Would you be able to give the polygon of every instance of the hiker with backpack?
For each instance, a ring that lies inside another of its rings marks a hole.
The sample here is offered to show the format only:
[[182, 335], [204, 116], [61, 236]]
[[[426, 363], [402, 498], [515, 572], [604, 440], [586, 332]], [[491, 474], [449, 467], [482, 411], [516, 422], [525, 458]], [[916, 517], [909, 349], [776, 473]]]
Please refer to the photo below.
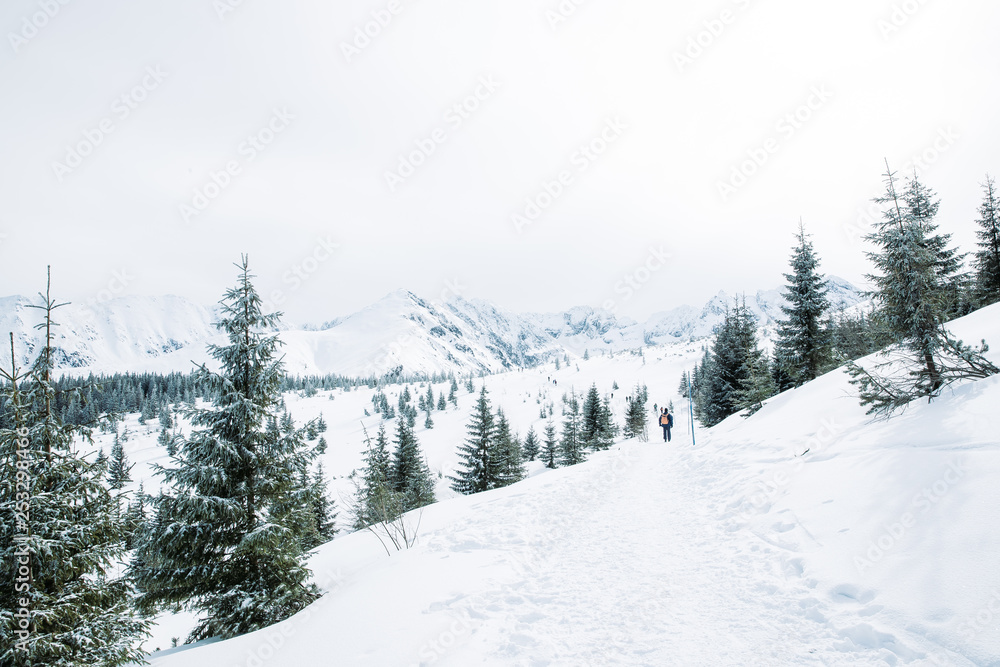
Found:
[[670, 442], [671, 438], [671, 430], [673, 423], [673, 416], [669, 413], [667, 408], [663, 408], [659, 420], [659, 422], [663, 429], [664, 442]]

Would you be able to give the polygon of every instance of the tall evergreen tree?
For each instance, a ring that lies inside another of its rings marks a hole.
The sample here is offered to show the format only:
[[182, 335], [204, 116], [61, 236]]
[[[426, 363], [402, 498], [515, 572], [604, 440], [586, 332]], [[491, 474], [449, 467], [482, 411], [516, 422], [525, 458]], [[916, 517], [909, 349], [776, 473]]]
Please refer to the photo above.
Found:
[[[392, 497], [393, 491], [390, 483], [391, 465], [387, 436], [384, 423], [381, 423], [374, 444], [369, 439], [365, 459], [365, 465], [363, 469], [355, 503], [355, 513], [354, 529], [359, 530], [384, 520], [391, 520], [395, 518], [395, 508], [398, 503]], [[393, 516], [385, 516], [389, 512]]]
[[797, 242], [790, 263], [793, 272], [784, 275], [788, 282], [783, 293], [789, 305], [781, 308], [786, 318], [778, 323], [777, 331], [776, 356], [784, 366], [783, 370], [799, 385], [815, 379], [828, 364], [829, 348], [827, 332], [823, 324], [823, 318], [829, 307], [824, 277], [818, 272], [818, 258], [800, 220]]
[[[54, 383], [53, 312], [58, 307], [47, 290], [42, 299], [44, 341], [32, 369], [26, 375], [14, 366], [2, 372], [3, 388], [0, 402], [10, 421], [0, 428], [0, 665], [42, 665], [62, 667], [89, 665], [117, 666], [144, 659], [137, 640], [148, 634], [148, 622], [137, 618], [132, 605], [133, 585], [126, 579], [115, 576], [114, 567], [124, 557], [127, 528], [119, 514], [117, 502], [102, 482], [103, 466], [91, 464], [76, 453], [74, 439], [91, 437], [85, 428], [64, 424], [54, 407], [60, 398]], [[12, 334], [10, 342], [11, 360], [17, 360]]]
[[315, 532], [318, 541], [306, 547], [310, 549], [332, 540], [338, 531], [336, 524], [337, 513], [334, 502], [329, 498], [328, 481], [321, 459], [317, 464], [312, 478], [310, 491], [311, 499], [312, 518], [315, 525]]
[[221, 303], [222, 320], [216, 325], [227, 335], [228, 345], [208, 347], [221, 368], [219, 374], [200, 366], [195, 377], [215, 396], [213, 407], [190, 410], [193, 432], [180, 440], [173, 467], [155, 467], [170, 489], [157, 499], [157, 516], [162, 528], [144, 533], [131, 569], [141, 592], [138, 602], [142, 610], [189, 608], [202, 614], [189, 639], [236, 636], [274, 624], [299, 611], [319, 596], [316, 587], [305, 583], [309, 576], [301, 541], [301, 526], [312, 524], [302, 518], [311, 512], [308, 489], [302, 489], [302, 480], [317, 452], [306, 445], [304, 431], [280, 414], [283, 366], [276, 353], [280, 341], [273, 333], [281, 314], [265, 314], [244, 256], [236, 286], [227, 291]]
[[537, 436], [533, 427], [530, 427], [527, 433], [523, 447], [523, 456], [525, 461], [535, 461], [540, 452], [540, 445]]
[[626, 438], [637, 438], [643, 441], [648, 441], [648, 434], [646, 410], [646, 403], [648, 399], [648, 392], [646, 387], [637, 384], [633, 394], [627, 398], [627, 406], [626, 410], [624, 434]]
[[500, 461], [500, 486], [506, 486], [518, 482], [525, 477], [522, 448], [517, 436], [511, 432], [510, 425], [502, 410], [498, 410], [496, 420], [495, 443], [495, 449]]
[[396, 446], [393, 456], [389, 478], [393, 490], [400, 495], [403, 513], [435, 502], [434, 485], [430, 470], [421, 452], [416, 436], [413, 431], [404, 421], [400, 420], [397, 425]]
[[125, 484], [131, 482], [130, 472], [133, 466], [129, 464], [127, 456], [124, 451], [119, 435], [116, 430], [114, 443], [112, 447], [110, 460], [108, 466], [107, 478], [110, 488], [117, 490], [122, 488]]
[[546, 468], [553, 469], [557, 467], [558, 463], [558, 439], [556, 433], [556, 428], [552, 421], [548, 421], [546, 425], [544, 433], [544, 440], [543, 461]]
[[602, 425], [602, 402], [596, 384], [592, 384], [588, 391], [582, 407], [581, 436], [585, 447], [593, 449], [597, 449], [596, 444]]
[[583, 439], [581, 411], [579, 402], [574, 392], [568, 402], [568, 411], [564, 419], [562, 437], [560, 444], [560, 464], [566, 466], [573, 465], [583, 462], [586, 457]]
[[467, 440], [459, 449], [462, 459], [462, 469], [456, 472], [456, 476], [450, 478], [452, 490], [467, 495], [497, 488], [501, 483], [501, 463], [495, 444], [495, 435], [496, 427], [487, 392], [484, 385], [474, 409], [471, 420], [467, 426]]
[[727, 310], [723, 323], [718, 327], [710, 352], [706, 351], [699, 370], [699, 390], [695, 405], [698, 417], [706, 426], [712, 426], [740, 410], [739, 394], [750, 375], [750, 370], [755, 367], [763, 353], [758, 346], [756, 321], [743, 301], [737, 301], [733, 308]]
[[756, 355], [750, 357], [747, 361], [746, 377], [741, 381], [740, 388], [737, 394], [737, 404], [738, 408], [747, 412], [747, 416], [753, 415], [763, 407], [763, 402], [777, 393], [777, 389], [766, 355]]
[[983, 185], [984, 199], [979, 208], [979, 219], [976, 221], [980, 228], [976, 232], [979, 250], [975, 253], [976, 285], [980, 301], [987, 305], [1000, 300], [1000, 203], [998, 199], [994, 180], [987, 175], [986, 181]]
[[933, 192], [915, 178], [909, 179], [902, 195], [897, 194], [894, 173], [886, 170], [886, 193], [874, 200], [884, 207], [883, 219], [865, 239], [875, 245], [876, 251], [866, 253], [879, 272], [867, 277], [876, 286], [872, 294], [877, 306], [875, 316], [881, 325], [919, 358], [923, 368], [917, 381], [919, 395], [930, 395], [937, 392], [942, 384], [939, 362], [935, 357], [942, 345], [940, 329], [944, 322], [947, 284], [958, 271], [961, 258], [949, 247], [950, 235], [935, 233], [937, 226], [934, 222], [939, 203]]

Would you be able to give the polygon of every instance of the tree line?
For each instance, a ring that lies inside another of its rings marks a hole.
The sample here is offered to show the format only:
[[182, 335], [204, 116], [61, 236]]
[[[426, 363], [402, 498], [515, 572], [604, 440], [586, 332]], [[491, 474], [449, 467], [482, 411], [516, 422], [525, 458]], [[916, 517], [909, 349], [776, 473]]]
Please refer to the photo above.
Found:
[[[976, 221], [977, 249], [970, 258], [954, 247], [950, 234], [939, 233], [936, 218], [941, 200], [915, 174], [898, 187], [899, 179], [887, 166], [884, 192], [873, 199], [882, 209], [882, 218], [864, 238], [873, 248], [865, 253], [876, 271], [866, 276], [872, 283], [870, 310], [832, 311], [818, 256], [801, 222], [790, 261], [791, 272], [786, 274], [784, 319], [778, 323], [776, 340], [770, 355], [762, 349], [755, 318], [742, 300], [730, 308], [698, 365], [682, 376], [679, 391], [686, 396], [690, 385], [696, 417], [709, 427], [736, 413], [754, 414], [768, 398], [839, 367], [845, 369], [870, 415], [887, 416], [918, 398], [933, 399], [948, 385], [963, 378], [982, 378], [1000, 371], [982, 355], [989, 349], [984, 341], [974, 347], [954, 338], [945, 325], [951, 320], [1000, 301], [1000, 207], [994, 180], [987, 175]], [[862, 366], [856, 361], [877, 352], [876, 362]]]

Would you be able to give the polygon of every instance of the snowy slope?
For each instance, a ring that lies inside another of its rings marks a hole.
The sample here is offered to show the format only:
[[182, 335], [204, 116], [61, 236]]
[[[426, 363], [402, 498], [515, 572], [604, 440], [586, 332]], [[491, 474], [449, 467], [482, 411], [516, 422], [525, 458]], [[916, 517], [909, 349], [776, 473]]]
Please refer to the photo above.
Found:
[[[456, 497], [439, 484], [441, 502], [421, 512], [419, 545], [388, 557], [371, 533], [345, 535], [320, 548], [310, 563], [328, 595], [307, 610], [274, 628], [224, 642], [153, 654], [152, 665], [163, 666], [376, 664], [380, 665], [810, 665], [1000, 665], [1000, 573], [995, 566], [1000, 547], [1000, 377], [959, 386], [931, 404], [917, 404], [888, 422], [871, 422], [857, 404], [843, 373], [835, 372], [773, 399], [749, 420], [735, 415], [710, 431], [697, 430], [697, 447], [692, 447], [682, 399], [675, 394], [676, 377], [698, 357], [697, 343], [647, 351], [647, 355], [594, 356], [556, 371], [552, 365], [484, 378], [495, 407], [502, 406], [519, 432], [544, 426], [538, 407], [561, 396], [595, 382], [603, 393], [617, 380], [612, 406], [620, 422], [625, 390], [638, 380], [650, 384], [650, 402], [676, 401], [678, 422], [672, 444], [625, 442], [577, 467], [547, 472], [531, 463], [532, 478], [509, 488], [470, 497]], [[370, 391], [339, 392], [289, 400], [290, 409], [300, 420], [323, 412], [330, 426], [326, 463], [341, 494], [350, 488], [345, 473], [361, 463], [360, 414], [370, 399]], [[461, 389], [459, 408], [435, 413], [435, 428], [416, 432], [433, 470], [447, 475], [475, 397]], [[1000, 305], [954, 322], [951, 329], [967, 340], [1000, 340]], [[163, 646], [185, 626], [183, 616], [159, 631], [148, 647]]]
[[[432, 303], [401, 289], [358, 312], [317, 327], [288, 326], [280, 333], [288, 371], [294, 374], [380, 375], [401, 366], [406, 373], [499, 371], [533, 366], [567, 354], [573, 357], [602, 350], [615, 352], [707, 337], [722, 320], [733, 298], [721, 292], [700, 310], [686, 306], [656, 315], [641, 323], [591, 308], [579, 307], [557, 314], [516, 314], [482, 300], [455, 299], [444, 303]], [[220, 341], [214, 325], [215, 311], [174, 296], [160, 297], [124, 297], [84, 306], [71, 305], [57, 311], [57, 345], [61, 351], [57, 363], [61, 371], [78, 374], [124, 371], [188, 372], [195, 363], [208, 362], [205, 344]], [[26, 364], [40, 344], [40, 332], [33, 330], [39, 312], [28, 308], [29, 301], [21, 297], [0, 298], [0, 332], [15, 331], [15, 347], [21, 366]], [[765, 330], [782, 316], [780, 308], [785, 302], [777, 289], [748, 296], [748, 304]], [[830, 278], [832, 300], [850, 306], [861, 302], [860, 291], [842, 280]], [[0, 350], [0, 364], [9, 365], [7, 348]]]

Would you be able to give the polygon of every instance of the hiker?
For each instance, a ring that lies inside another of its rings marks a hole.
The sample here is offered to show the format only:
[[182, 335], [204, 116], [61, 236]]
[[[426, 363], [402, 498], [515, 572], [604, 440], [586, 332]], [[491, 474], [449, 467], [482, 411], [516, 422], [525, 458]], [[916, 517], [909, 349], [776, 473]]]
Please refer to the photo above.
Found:
[[667, 408], [663, 408], [660, 417], [660, 424], [663, 429], [664, 442], [670, 442], [671, 438], [671, 430], [673, 423], [673, 416], [669, 413]]

